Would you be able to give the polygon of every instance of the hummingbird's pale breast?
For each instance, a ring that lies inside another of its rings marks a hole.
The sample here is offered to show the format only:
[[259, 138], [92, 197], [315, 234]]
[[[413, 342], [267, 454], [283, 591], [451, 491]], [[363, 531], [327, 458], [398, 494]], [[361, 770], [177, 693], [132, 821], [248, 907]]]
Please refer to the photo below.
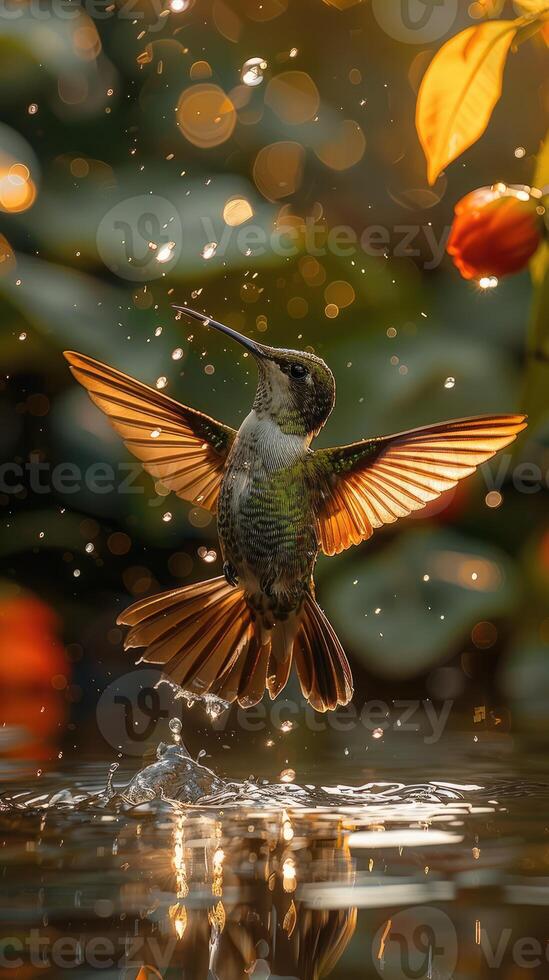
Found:
[[286, 611], [299, 605], [304, 589], [309, 586], [318, 547], [314, 526], [313, 506], [307, 477], [309, 469], [309, 436], [284, 433], [272, 417], [259, 415], [253, 409], [241, 426], [228, 459], [221, 487], [218, 508], [218, 527], [224, 560], [233, 567], [240, 584], [250, 596], [260, 591], [272, 599], [273, 610], [279, 603]]

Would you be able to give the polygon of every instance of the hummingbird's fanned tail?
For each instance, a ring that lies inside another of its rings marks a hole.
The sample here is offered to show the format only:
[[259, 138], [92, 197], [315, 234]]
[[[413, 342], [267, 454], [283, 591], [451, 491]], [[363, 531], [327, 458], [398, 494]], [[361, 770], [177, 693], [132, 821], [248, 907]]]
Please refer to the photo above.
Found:
[[349, 702], [353, 692], [351, 672], [344, 652], [331, 626], [311, 595], [307, 595], [289, 630], [286, 622], [276, 622], [270, 630], [248, 603], [244, 590], [230, 586], [222, 576], [211, 580], [172, 590], [133, 603], [117, 619], [117, 624], [131, 627], [124, 643], [126, 649], [146, 647], [140, 661], [160, 664], [171, 680], [185, 690], [196, 695], [213, 694], [230, 703], [237, 701], [243, 707], [250, 707], [260, 701], [266, 689], [274, 699], [286, 685], [294, 658], [303, 694], [317, 711], [327, 711]]
[[331, 624], [310, 593], [307, 593], [301, 614], [302, 622], [294, 646], [294, 656], [302, 693], [315, 710], [322, 712], [335, 709], [339, 705], [346, 705], [353, 697], [353, 682], [351, 670], [347, 658], [339, 640]]
[[255, 629], [251, 610], [245, 598], [244, 591], [230, 586], [222, 576], [211, 580], [172, 590], [132, 604], [117, 619], [118, 624], [132, 627], [125, 640], [125, 648], [147, 647], [141, 661], [161, 664], [166, 674], [184, 690], [200, 695], [212, 693], [229, 702], [237, 701], [246, 708], [260, 701], [265, 690], [269, 650], [262, 642], [260, 632]]

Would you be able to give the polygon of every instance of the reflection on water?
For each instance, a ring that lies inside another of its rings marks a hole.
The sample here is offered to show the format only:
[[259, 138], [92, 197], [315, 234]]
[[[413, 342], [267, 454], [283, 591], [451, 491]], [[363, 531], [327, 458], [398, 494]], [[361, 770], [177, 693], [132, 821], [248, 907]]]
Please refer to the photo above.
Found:
[[47, 774], [40, 779], [40, 793], [14, 781], [0, 804], [2, 935], [0, 957], [9, 977], [63, 976], [67, 968], [83, 976], [231, 980], [296, 978], [310, 980], [331, 974], [336, 978], [436, 978], [503, 977], [507, 980], [548, 975], [546, 910], [549, 905], [549, 850], [545, 825], [547, 786], [515, 781], [492, 783], [371, 783], [359, 787], [227, 782], [177, 744], [159, 746], [158, 758], [127, 781], [112, 767], [107, 781], [102, 766], [80, 766], [77, 774]]

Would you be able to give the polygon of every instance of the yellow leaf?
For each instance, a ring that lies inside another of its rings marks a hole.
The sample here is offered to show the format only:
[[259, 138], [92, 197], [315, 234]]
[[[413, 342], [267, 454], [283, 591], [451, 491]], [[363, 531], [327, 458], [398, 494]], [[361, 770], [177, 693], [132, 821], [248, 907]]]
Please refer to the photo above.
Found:
[[549, 5], [546, 0], [516, 0], [518, 6], [525, 14], [536, 14], [540, 13], [542, 14], [548, 12]]
[[437, 53], [425, 73], [418, 96], [416, 115], [417, 131], [427, 159], [429, 184], [434, 184], [441, 171], [480, 138], [487, 126], [494, 108], [501, 94], [503, 73], [507, 56], [520, 22], [504, 20], [487, 22], [467, 29], [449, 40]]

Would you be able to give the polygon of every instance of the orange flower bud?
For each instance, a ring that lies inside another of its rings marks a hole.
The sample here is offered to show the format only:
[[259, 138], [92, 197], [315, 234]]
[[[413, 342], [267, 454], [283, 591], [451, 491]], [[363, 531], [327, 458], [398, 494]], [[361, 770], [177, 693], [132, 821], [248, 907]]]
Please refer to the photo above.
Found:
[[511, 187], [504, 184], [497, 184], [492, 187], [484, 187], [471, 192], [458, 202], [455, 208], [455, 216], [446, 250], [465, 279], [479, 279], [485, 277], [499, 277], [517, 272], [524, 268], [539, 246], [545, 233], [544, 208], [540, 200], [540, 192], [527, 187]]

